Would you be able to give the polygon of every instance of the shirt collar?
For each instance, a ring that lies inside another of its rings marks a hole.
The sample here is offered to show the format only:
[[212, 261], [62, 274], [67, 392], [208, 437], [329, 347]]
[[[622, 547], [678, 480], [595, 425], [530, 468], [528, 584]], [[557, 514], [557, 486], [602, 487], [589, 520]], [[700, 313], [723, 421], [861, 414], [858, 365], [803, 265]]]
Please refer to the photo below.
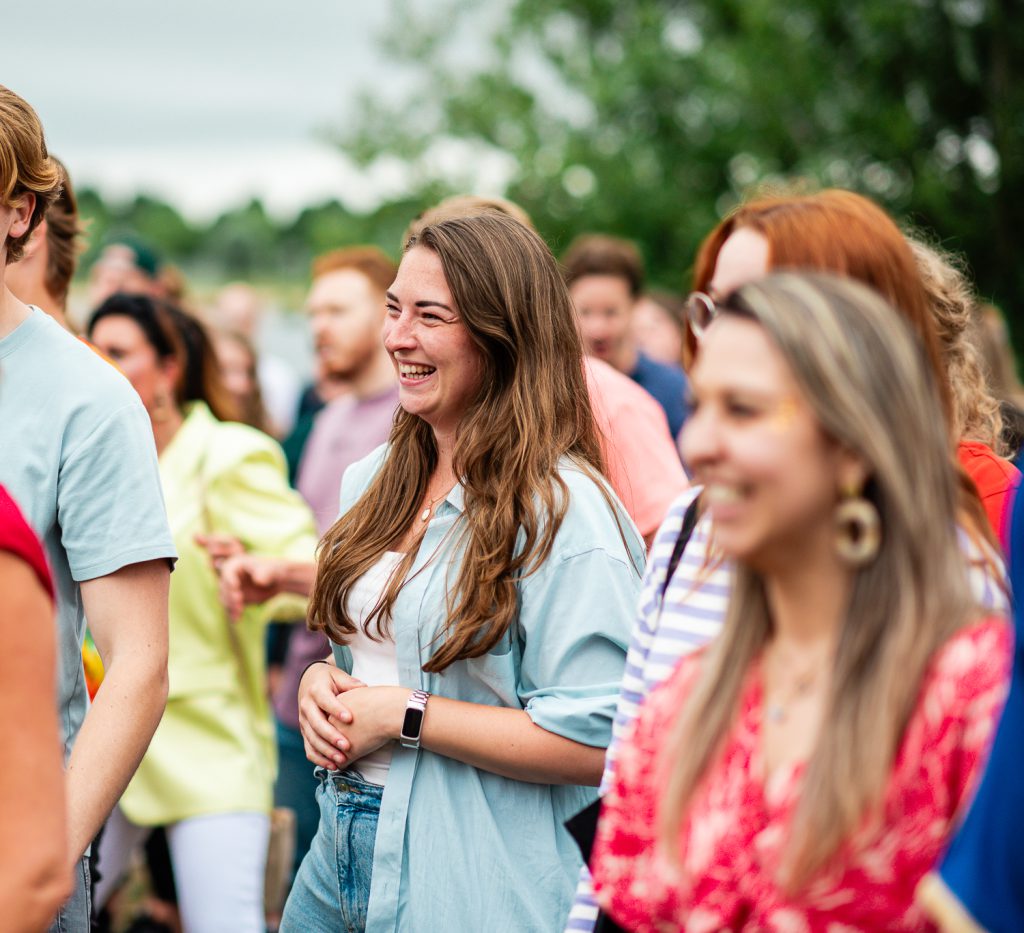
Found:
[[447, 495], [443, 501], [449, 504], [461, 513], [465, 511], [465, 487], [458, 481]]

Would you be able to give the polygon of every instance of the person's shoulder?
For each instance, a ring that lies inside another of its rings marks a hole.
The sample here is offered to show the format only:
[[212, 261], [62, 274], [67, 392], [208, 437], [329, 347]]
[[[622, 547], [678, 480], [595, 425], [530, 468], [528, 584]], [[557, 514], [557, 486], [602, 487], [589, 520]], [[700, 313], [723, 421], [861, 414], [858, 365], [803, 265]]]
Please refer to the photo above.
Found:
[[566, 513], [558, 533], [558, 547], [564, 556], [598, 547], [607, 547], [610, 542], [613, 550], [621, 551], [624, 537], [635, 562], [639, 554], [639, 568], [643, 566], [644, 546], [641, 536], [605, 478], [596, 472], [568, 458], [563, 458], [559, 468], [559, 476], [565, 484], [568, 495]]
[[361, 459], [351, 464], [345, 471], [342, 478], [342, 511], [353, 504], [367, 489], [386, 459], [389, 449], [389, 444], [385, 442]]
[[604, 477], [594, 469], [585, 466], [568, 457], [563, 457], [558, 467], [558, 475], [565, 484], [570, 497], [569, 509], [582, 509], [588, 514], [601, 514], [609, 511], [607, 495], [612, 494], [610, 485]]
[[[148, 416], [136, 391], [118, 368], [86, 341], [69, 333], [41, 311], [36, 311], [40, 318], [30, 341], [31, 354], [24, 362], [29, 368], [3, 384], [3, 390], [16, 398], [24, 398], [26, 393], [40, 394], [45, 399], [46, 419], [37, 439], [39, 443], [49, 443], [57, 438], [66, 456], [87, 453], [95, 447], [100, 452], [107, 451], [113, 437], [145, 436], [152, 445], [152, 432]], [[98, 437], [106, 438], [105, 442], [94, 445], [91, 440]]]
[[640, 374], [649, 382], [677, 386], [681, 389], [686, 386], [686, 377], [681, 367], [656, 361], [641, 353], [638, 357], [635, 375]]
[[60, 390], [71, 393], [81, 401], [97, 403], [108, 409], [139, 400], [137, 394], [127, 379], [114, 363], [104, 356], [89, 342], [66, 331], [47, 315], [34, 334], [33, 351], [46, 361], [47, 378], [52, 380]]
[[609, 420], [626, 429], [631, 425], [623, 419], [641, 416], [664, 422], [664, 432], [668, 435], [668, 425], [661, 407], [651, 394], [632, 378], [599, 359], [587, 357], [585, 368], [592, 397], [596, 395]]
[[331, 400], [318, 410], [314, 417], [313, 432], [321, 432], [325, 430], [332, 430], [337, 426], [343, 426], [351, 417], [356, 403], [351, 395], [347, 394]]
[[[990, 447], [982, 442], [962, 440], [958, 445], [957, 451], [959, 462], [978, 486], [1004, 485], [1019, 477], [1020, 473], [1010, 461], [1001, 457]], [[979, 490], [984, 495], [985, 491]]]
[[674, 723], [678, 717], [680, 709], [685, 705], [696, 686], [710, 646], [705, 645], [682, 656], [668, 677], [653, 687], [644, 702], [640, 715], [645, 721], [649, 731], [653, 725], [657, 733], [661, 724]]
[[0, 551], [6, 551], [28, 564], [52, 599], [54, 595], [53, 582], [41, 542], [31, 528], [16, 502], [0, 484]]
[[36, 538], [19, 506], [3, 485], [0, 485], [0, 549], [6, 548], [12, 542]]
[[936, 677], [964, 677], [969, 678], [981, 668], [995, 664], [1002, 667], [1013, 645], [1013, 635], [1009, 619], [996, 613], [981, 617], [957, 630], [937, 651], [932, 667]]
[[671, 549], [680, 533], [686, 514], [703, 490], [703, 486], [695, 485], [687, 488], [672, 501], [656, 534], [652, 553], [662, 546], [668, 544]]
[[45, 356], [53, 366], [52, 378], [59, 379], [64, 375], [63, 369], [68, 366], [80, 367], [101, 379], [112, 374], [122, 381], [126, 381], [114, 364], [100, 353], [87, 339], [75, 335], [66, 330], [44, 312], [34, 306], [30, 306], [31, 316], [25, 323], [31, 330], [31, 336], [25, 345], [34, 356]]
[[945, 711], [951, 715], [969, 707], [971, 703], [995, 691], [1002, 691], [1006, 686], [1012, 658], [1013, 636], [1011, 625], [1006, 617], [993, 614], [981, 618], [961, 628], [950, 637], [935, 654], [927, 675], [926, 694], [937, 699], [938, 705], [945, 706], [951, 703], [956, 707]]
[[285, 461], [283, 452], [279, 443], [266, 433], [243, 423], [231, 421], [218, 421], [211, 413], [210, 418], [212, 423], [210, 439], [209, 458], [219, 465], [228, 465], [238, 462], [266, 457], [283, 465]]

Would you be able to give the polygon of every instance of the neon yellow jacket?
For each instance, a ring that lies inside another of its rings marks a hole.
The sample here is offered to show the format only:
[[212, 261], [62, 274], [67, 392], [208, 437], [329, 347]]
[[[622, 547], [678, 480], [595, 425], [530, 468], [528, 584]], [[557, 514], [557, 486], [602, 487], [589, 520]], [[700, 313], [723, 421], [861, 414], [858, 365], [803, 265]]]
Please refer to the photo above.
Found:
[[196, 533], [213, 532], [233, 535], [253, 554], [313, 560], [317, 539], [313, 519], [302, 498], [287, 485], [285, 459], [275, 440], [239, 423], [219, 422], [204, 403], [191, 404], [183, 425], [160, 456], [160, 471], [168, 515], [179, 559], [171, 578], [169, 604], [169, 696], [166, 711], [138, 771], [122, 797], [121, 806], [131, 821], [145, 825], [164, 825], [197, 815], [245, 811], [270, 812], [276, 763], [273, 727], [266, 695], [264, 639], [268, 614], [259, 607], [249, 608], [233, 628], [219, 600], [217, 580], [206, 551], [193, 541]]

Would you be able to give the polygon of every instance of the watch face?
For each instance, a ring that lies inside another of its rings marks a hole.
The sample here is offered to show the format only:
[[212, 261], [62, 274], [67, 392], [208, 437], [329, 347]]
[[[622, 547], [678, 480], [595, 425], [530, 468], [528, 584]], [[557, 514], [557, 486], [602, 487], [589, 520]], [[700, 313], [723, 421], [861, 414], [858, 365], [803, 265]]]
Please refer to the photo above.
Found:
[[402, 733], [402, 738], [418, 739], [420, 735], [424, 716], [424, 711], [416, 708], [407, 708], [403, 724]]

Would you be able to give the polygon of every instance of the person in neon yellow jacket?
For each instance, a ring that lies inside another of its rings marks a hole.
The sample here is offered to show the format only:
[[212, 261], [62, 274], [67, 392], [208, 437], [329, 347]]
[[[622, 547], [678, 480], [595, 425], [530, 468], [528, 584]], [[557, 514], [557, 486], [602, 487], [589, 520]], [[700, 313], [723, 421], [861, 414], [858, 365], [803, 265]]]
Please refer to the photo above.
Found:
[[120, 367], [140, 395], [152, 419], [168, 516], [179, 556], [170, 591], [169, 696], [166, 713], [137, 772], [109, 822], [99, 850], [103, 877], [95, 899], [101, 907], [123, 870], [131, 849], [155, 826], [166, 826], [183, 924], [192, 933], [220, 930], [263, 931], [263, 883], [276, 756], [265, 686], [264, 633], [269, 613], [256, 606], [232, 623], [219, 600], [214, 560], [197, 538], [214, 535], [257, 554], [312, 560], [317, 539], [308, 507], [287, 484], [285, 461], [276, 441], [250, 427], [230, 421], [230, 405], [219, 380], [209, 338], [200, 323], [172, 306], [145, 296], [114, 295], [97, 309], [89, 324], [89, 338]]

